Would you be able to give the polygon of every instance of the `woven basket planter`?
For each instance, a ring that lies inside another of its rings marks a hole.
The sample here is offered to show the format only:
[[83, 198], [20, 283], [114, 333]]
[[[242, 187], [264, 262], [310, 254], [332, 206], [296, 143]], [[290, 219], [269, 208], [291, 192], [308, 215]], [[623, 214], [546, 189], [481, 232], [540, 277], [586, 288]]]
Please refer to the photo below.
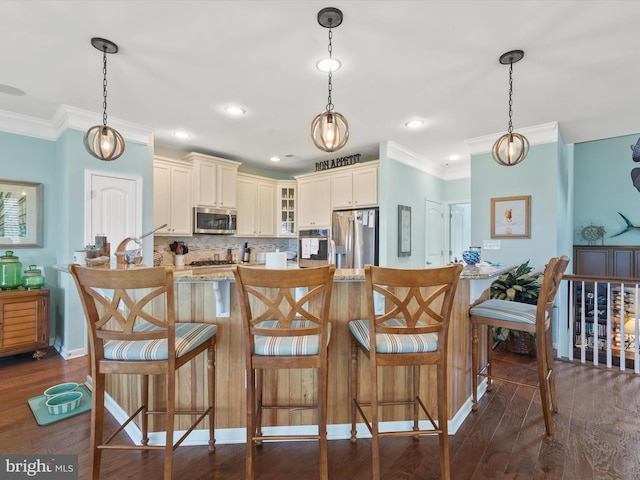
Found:
[[505, 347], [509, 352], [525, 355], [535, 356], [536, 352], [535, 337], [527, 332], [518, 332], [518, 335], [513, 334], [509, 335], [508, 339], [504, 341]]

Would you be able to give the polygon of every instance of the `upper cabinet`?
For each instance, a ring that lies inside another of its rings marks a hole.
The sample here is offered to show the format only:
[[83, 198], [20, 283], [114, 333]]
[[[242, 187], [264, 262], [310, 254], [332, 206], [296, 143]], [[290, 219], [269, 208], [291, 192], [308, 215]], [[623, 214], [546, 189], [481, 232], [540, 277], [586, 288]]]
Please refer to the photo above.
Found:
[[276, 205], [275, 201], [276, 197], [276, 181], [262, 177], [242, 174], [237, 174], [237, 180], [238, 196], [236, 234], [238, 236], [265, 236], [272, 237], [276, 236]]
[[298, 229], [311, 228], [330, 228], [331, 224], [331, 177], [328, 175], [319, 175], [314, 174], [297, 177], [298, 181]]
[[278, 203], [276, 213], [278, 217], [277, 236], [282, 237], [295, 237], [297, 234], [296, 224], [297, 225], [297, 197], [296, 193], [297, 189], [297, 185], [295, 181], [278, 181], [276, 186], [277, 198]]
[[236, 192], [237, 173], [240, 163], [228, 160], [193, 152], [183, 157], [184, 160], [192, 163], [195, 172], [193, 188], [194, 192], [194, 206], [201, 206], [219, 208], [225, 209], [237, 207]]
[[[343, 171], [341, 170], [331, 174], [331, 191], [332, 209], [362, 208], [375, 206], [378, 204], [377, 191], [377, 182], [378, 162], [369, 162], [355, 166]], [[375, 165], [369, 165], [369, 163], [375, 163]]]
[[155, 156], [153, 169], [154, 175], [154, 225], [168, 224], [166, 227], [156, 232], [157, 235], [192, 236], [192, 201], [193, 167], [185, 162], [176, 161]]

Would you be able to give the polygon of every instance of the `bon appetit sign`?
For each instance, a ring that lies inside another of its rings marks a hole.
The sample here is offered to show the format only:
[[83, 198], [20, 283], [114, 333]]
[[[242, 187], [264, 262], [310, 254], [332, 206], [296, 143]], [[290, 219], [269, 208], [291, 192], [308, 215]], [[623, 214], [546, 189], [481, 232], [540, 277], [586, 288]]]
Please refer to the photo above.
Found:
[[315, 167], [315, 172], [336, 168], [346, 166], [353, 165], [360, 162], [361, 154], [354, 154], [347, 156], [341, 157], [334, 159], [316, 162]]

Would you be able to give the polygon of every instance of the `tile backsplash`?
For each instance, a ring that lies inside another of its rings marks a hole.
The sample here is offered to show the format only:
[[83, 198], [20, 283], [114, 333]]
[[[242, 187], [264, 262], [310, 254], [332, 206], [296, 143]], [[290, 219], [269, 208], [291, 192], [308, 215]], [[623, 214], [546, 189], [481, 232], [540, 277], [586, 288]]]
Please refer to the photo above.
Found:
[[227, 259], [227, 249], [232, 248], [232, 255], [238, 255], [234, 258], [242, 259], [242, 252], [246, 241], [251, 251], [251, 262], [257, 262], [259, 254], [276, 250], [292, 252], [297, 251], [297, 238], [270, 238], [240, 237], [224, 235], [209, 235], [195, 234], [189, 237], [154, 236], [154, 251], [160, 253], [163, 258], [163, 264], [174, 264], [173, 253], [168, 246], [175, 241], [182, 241], [188, 248], [188, 252], [185, 256], [185, 264], [200, 260], [213, 259], [215, 254], [218, 254], [220, 259]]

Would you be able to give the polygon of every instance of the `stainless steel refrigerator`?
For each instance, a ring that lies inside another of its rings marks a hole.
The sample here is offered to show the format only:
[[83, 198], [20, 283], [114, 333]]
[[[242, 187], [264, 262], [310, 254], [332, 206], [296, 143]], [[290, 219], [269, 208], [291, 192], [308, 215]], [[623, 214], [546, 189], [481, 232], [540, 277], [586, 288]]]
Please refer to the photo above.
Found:
[[363, 268], [365, 264], [379, 265], [379, 223], [378, 208], [365, 209], [334, 211], [332, 219], [332, 248], [335, 253], [335, 263], [337, 268]]

